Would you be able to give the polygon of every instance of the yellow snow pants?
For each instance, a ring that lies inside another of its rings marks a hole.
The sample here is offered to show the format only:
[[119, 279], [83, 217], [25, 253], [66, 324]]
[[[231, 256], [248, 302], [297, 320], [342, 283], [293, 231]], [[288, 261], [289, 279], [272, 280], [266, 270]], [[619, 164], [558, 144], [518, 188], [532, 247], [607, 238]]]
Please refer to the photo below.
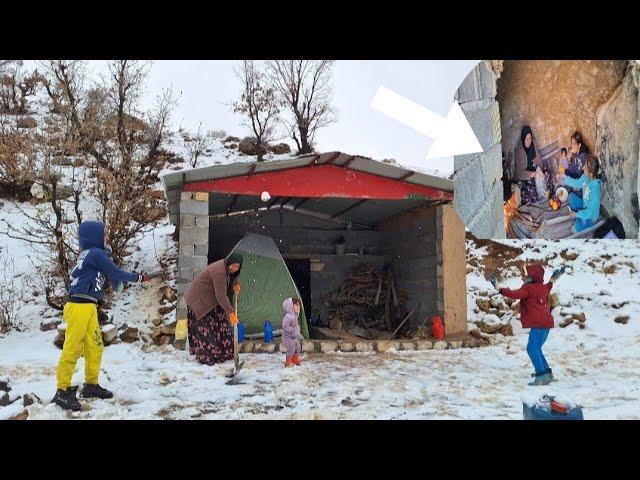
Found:
[[67, 302], [64, 307], [63, 317], [66, 324], [65, 339], [57, 370], [57, 389], [66, 389], [70, 387], [77, 361], [84, 353], [85, 363], [85, 382], [91, 384], [97, 384], [102, 356], [104, 348], [101, 329], [99, 325], [96, 305], [92, 303], [79, 303]]

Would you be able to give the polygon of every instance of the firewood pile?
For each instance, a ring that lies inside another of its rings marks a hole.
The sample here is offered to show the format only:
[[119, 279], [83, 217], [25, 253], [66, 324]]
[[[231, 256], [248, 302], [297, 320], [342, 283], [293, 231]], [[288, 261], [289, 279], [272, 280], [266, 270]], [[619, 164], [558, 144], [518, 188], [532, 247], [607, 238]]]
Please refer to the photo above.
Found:
[[334, 330], [347, 332], [353, 335], [369, 339], [378, 339], [388, 337], [394, 337], [404, 328], [408, 327], [408, 318], [404, 304], [407, 299], [405, 292], [397, 290], [394, 282], [392, 269], [386, 268], [380, 272], [370, 265], [362, 264], [352, 270], [338, 288], [324, 295], [323, 299], [329, 306], [328, 314], [329, 326]]

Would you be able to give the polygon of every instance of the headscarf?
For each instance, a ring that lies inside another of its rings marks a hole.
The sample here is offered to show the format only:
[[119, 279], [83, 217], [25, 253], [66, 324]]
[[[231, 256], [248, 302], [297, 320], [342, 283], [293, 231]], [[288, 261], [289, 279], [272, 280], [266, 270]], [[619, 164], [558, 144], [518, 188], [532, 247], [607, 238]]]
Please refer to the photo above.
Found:
[[[536, 156], [536, 152], [534, 143], [533, 138], [533, 133], [531, 127], [525, 124], [521, 131], [521, 142], [526, 154], [527, 158], [527, 170], [531, 171], [535, 171], [535, 167], [533, 163]], [[532, 138], [531, 144], [528, 149], [525, 145], [525, 139], [528, 134], [531, 134]]]
[[243, 257], [240, 253], [232, 252], [225, 260], [225, 266], [228, 268], [232, 264], [236, 263], [240, 265], [240, 269], [235, 273], [229, 273], [230, 277], [230, 284], [232, 285], [237, 278], [238, 278], [240, 274], [243, 261]]
[[243, 257], [240, 253], [234, 252], [232, 252], [225, 260], [225, 265], [228, 266], [232, 264], [236, 263], [242, 266], [243, 261]]

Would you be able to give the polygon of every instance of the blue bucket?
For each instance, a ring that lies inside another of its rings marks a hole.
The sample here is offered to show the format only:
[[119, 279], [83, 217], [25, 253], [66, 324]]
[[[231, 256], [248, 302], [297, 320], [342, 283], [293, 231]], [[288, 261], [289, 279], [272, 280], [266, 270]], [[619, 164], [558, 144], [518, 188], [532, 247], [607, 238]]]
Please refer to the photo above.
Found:
[[244, 339], [244, 334], [245, 330], [244, 326], [242, 322], [238, 322], [238, 342], [242, 342]]
[[273, 329], [272, 325], [270, 321], [265, 321], [264, 324], [264, 343], [272, 343], [273, 341]]

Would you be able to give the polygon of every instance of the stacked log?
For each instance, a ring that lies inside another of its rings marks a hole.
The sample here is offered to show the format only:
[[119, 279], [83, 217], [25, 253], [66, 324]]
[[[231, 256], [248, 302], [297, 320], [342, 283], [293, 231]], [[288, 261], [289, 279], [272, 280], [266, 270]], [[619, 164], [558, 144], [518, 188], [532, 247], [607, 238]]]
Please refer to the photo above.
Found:
[[345, 331], [357, 336], [370, 339], [381, 338], [381, 332], [392, 332], [406, 314], [404, 307], [406, 296], [405, 292], [396, 290], [392, 272], [388, 267], [379, 273], [372, 265], [361, 264], [348, 273], [345, 279], [338, 288], [324, 295], [323, 299], [329, 304], [328, 317], [330, 327], [336, 330]]

